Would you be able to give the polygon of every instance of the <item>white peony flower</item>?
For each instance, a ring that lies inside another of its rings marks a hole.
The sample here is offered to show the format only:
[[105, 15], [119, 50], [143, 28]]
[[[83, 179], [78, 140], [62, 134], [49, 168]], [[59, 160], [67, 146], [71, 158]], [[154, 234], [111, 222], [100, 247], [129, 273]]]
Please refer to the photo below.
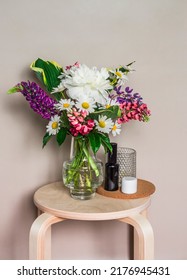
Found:
[[95, 120], [96, 125], [96, 129], [101, 132], [105, 133], [109, 133], [111, 130], [114, 124], [112, 120], [110, 119], [112, 118], [108, 118], [108, 120], [106, 116], [99, 116], [99, 120], [97, 120], [99, 121]]
[[98, 103], [103, 104], [105, 100], [108, 96], [108, 90], [112, 89], [112, 87], [108, 79], [109, 75], [107, 69], [103, 68], [99, 71], [96, 67], [90, 68], [83, 64], [84, 65], [79, 65], [79, 67], [74, 68], [70, 70], [70, 74], [66, 75], [66, 76], [61, 82], [65, 88], [69, 89], [68, 90], [67, 94], [68, 94], [70, 98], [79, 100], [80, 97], [84, 96], [91, 97], [94, 101]]
[[62, 83], [60, 83], [55, 89], [54, 87], [51, 93], [53, 94], [54, 93], [61, 92], [65, 89]]
[[47, 133], [48, 131], [49, 135], [55, 135], [59, 132], [60, 128], [60, 117], [58, 115], [54, 115], [56, 116], [51, 117], [51, 119], [46, 127], [47, 129]]

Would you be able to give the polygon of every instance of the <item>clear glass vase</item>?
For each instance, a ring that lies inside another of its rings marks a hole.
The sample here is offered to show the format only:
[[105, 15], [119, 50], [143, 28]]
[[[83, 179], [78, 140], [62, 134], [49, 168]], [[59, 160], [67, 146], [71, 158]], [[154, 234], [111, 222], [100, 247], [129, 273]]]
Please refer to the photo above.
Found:
[[63, 163], [63, 179], [64, 185], [70, 189], [70, 194], [74, 199], [78, 199], [83, 200], [94, 198], [97, 187], [101, 185], [103, 181], [103, 166], [102, 162], [95, 157], [91, 151], [88, 140], [85, 138], [74, 138], [73, 153], [72, 159]]

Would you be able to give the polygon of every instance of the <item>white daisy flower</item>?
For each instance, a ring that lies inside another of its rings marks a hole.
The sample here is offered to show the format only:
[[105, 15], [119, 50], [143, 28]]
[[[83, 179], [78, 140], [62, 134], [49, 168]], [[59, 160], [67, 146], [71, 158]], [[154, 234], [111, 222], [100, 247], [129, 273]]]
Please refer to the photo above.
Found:
[[63, 84], [61, 82], [55, 89], [54, 87], [51, 93], [51, 94], [64, 91], [64, 89], [65, 89]]
[[48, 131], [49, 135], [55, 135], [59, 132], [60, 128], [60, 117], [58, 115], [54, 115], [56, 116], [51, 117], [51, 119], [46, 127], [47, 129], [47, 133]]
[[108, 109], [109, 108], [112, 106], [116, 105], [120, 105], [119, 104], [116, 99], [112, 99], [108, 97], [105, 101], [105, 103], [104, 108]]
[[97, 120], [99, 121], [95, 120], [96, 125], [96, 129], [101, 132], [105, 133], [109, 133], [111, 130], [114, 124], [112, 120], [110, 119], [112, 118], [108, 118], [108, 120], [106, 116], [101, 116], [103, 115], [99, 116], [99, 120]]
[[128, 82], [128, 78], [126, 74], [124, 74], [119, 68], [115, 70], [110, 70], [110, 72], [116, 76], [118, 83], [118, 85], [124, 85], [127, 80]]
[[94, 110], [96, 107], [96, 105], [92, 98], [86, 97], [88, 96], [83, 97], [81, 96], [76, 103], [77, 104], [75, 104], [78, 109], [83, 110], [84, 110], [90, 113], [94, 112]]
[[113, 126], [111, 131], [113, 136], [117, 136], [115, 135], [120, 134], [121, 130], [121, 124], [117, 123], [117, 121], [116, 121]]
[[69, 111], [72, 107], [74, 104], [74, 102], [70, 99], [61, 99], [55, 106], [58, 110], [63, 111], [63, 110], [67, 110]]

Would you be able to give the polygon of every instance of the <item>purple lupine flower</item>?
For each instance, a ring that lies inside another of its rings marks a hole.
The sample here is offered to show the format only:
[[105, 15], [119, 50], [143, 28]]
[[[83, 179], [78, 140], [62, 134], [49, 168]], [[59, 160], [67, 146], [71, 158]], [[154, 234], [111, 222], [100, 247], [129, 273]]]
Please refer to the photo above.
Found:
[[133, 93], [133, 89], [126, 87], [123, 92], [120, 85], [119, 87], [115, 87], [114, 89], [116, 93], [112, 98], [116, 98], [118, 103], [120, 104], [121, 116], [118, 120], [118, 123], [125, 123], [132, 119], [142, 121], [148, 121], [149, 117], [151, 113], [146, 104], [144, 102], [143, 104], [143, 99], [140, 95], [139, 93]]
[[31, 108], [37, 113], [41, 115], [41, 117], [45, 119], [50, 120], [52, 116], [56, 115], [58, 113], [54, 105], [58, 103], [53, 99], [47, 95], [47, 94], [39, 85], [34, 82], [29, 82], [31, 81], [25, 82], [22, 81], [21, 83], [16, 86], [19, 88], [19, 92], [20, 92], [24, 95], [26, 99], [29, 103]]
[[125, 91], [123, 91], [121, 90], [121, 86], [117, 87], [114, 88], [114, 89], [117, 94], [117, 101], [121, 104], [125, 102], [131, 103], [134, 102], [138, 102], [136, 103], [141, 104], [143, 99], [142, 98], [139, 93], [133, 93], [133, 89], [131, 89], [128, 87], [125, 88]]
[[133, 89], [131, 89], [128, 87], [126, 87], [125, 90], [127, 93], [132, 93]]
[[124, 94], [124, 91], [121, 91], [121, 87], [123, 86], [117, 86], [119, 87], [114, 87], [114, 92], [115, 90], [118, 95]]

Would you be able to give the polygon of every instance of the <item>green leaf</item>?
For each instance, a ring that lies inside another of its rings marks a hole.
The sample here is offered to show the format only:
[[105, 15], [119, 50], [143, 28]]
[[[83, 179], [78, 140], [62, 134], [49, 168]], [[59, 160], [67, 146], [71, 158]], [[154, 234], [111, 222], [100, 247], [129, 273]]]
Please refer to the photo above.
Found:
[[99, 116], [102, 115], [107, 117], [108, 118], [114, 119], [118, 117], [120, 117], [120, 115], [121, 113], [118, 105], [114, 105], [106, 109], [102, 109], [94, 112], [90, 114], [89, 113], [89, 117], [93, 119], [98, 120]]
[[44, 147], [50, 139], [50, 138], [53, 136], [48, 134], [50, 133], [46, 133], [43, 138], [43, 149]]
[[105, 150], [105, 154], [106, 153], [109, 151], [113, 152], [112, 151], [112, 148], [109, 137], [107, 135], [101, 134], [100, 133], [101, 143]]
[[130, 66], [136, 62], [137, 61], [134, 61], [128, 64], [126, 65], [129, 66]]
[[59, 92], [54, 93], [52, 94], [57, 101], [60, 101], [62, 98], [62, 94]]
[[65, 126], [68, 130], [70, 127], [70, 125], [68, 117], [66, 112], [65, 111], [64, 109], [62, 112], [61, 118], [63, 125], [64, 128]]
[[36, 75], [39, 80], [43, 83], [49, 92], [51, 92], [53, 89], [54, 88], [58, 86], [60, 82], [59, 76], [63, 70], [61, 66], [60, 66], [55, 62], [49, 61], [45, 61], [39, 58], [31, 64], [30, 68], [37, 73], [36, 74]]
[[130, 72], [129, 67], [130, 66], [134, 63], [136, 62], [134, 61], [130, 63], [125, 66], [122, 66], [118, 69], [121, 71], [126, 74], [128, 74]]
[[113, 105], [115, 106], [111, 106], [111, 110], [112, 110], [111, 114], [111, 118], [114, 119], [117, 117], [120, 117], [121, 116], [121, 112], [119, 106], [117, 105]]
[[67, 128], [61, 128], [59, 132], [57, 134], [56, 138], [59, 145], [60, 146], [65, 140], [67, 133]]
[[7, 94], [12, 94], [20, 91], [20, 86], [17, 85], [12, 88], [8, 90]]
[[100, 134], [95, 132], [96, 133], [92, 132], [94, 133], [89, 133], [88, 136], [89, 141], [92, 149], [94, 153], [95, 155], [99, 149], [101, 145], [101, 139]]
[[148, 122], [150, 119], [151, 118], [147, 115], [145, 115], [144, 114], [143, 119], [144, 122]]

